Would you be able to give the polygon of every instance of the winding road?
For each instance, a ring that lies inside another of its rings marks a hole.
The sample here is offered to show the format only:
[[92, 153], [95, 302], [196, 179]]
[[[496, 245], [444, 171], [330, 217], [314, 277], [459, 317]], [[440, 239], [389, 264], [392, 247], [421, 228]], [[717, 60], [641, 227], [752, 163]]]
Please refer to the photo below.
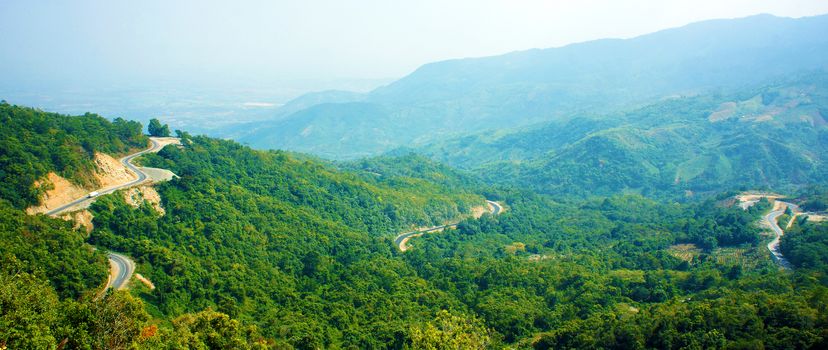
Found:
[[778, 217], [784, 214], [786, 208], [792, 208], [792, 210], [799, 208], [795, 205], [787, 202], [777, 201], [784, 206], [778, 210], [772, 211], [763, 217], [768, 223], [776, 236], [767, 246], [772, 255], [774, 260], [784, 269], [791, 269], [791, 265], [783, 256], [779, 248], [780, 239], [784, 232], [779, 226], [777, 222]]
[[[120, 185], [98, 190], [98, 194], [94, 197], [84, 196], [64, 205], [44, 213], [51, 216], [57, 216], [80, 204], [87, 202], [93, 202], [97, 197], [123, 189], [139, 185], [148, 179], [150, 176], [131, 163], [133, 159], [147, 153], [160, 151], [167, 144], [162, 144], [157, 138], [150, 137], [151, 146], [144, 150], [123, 157], [119, 160], [125, 167], [137, 175], [137, 179]], [[135, 271], [135, 264], [131, 259], [118, 253], [111, 252], [107, 254], [110, 264], [110, 276], [104, 291], [112, 288], [117, 290], [124, 289]]]
[[118, 290], [125, 288], [127, 283], [130, 279], [135, 270], [135, 265], [133, 261], [127, 257], [118, 253], [110, 252], [108, 255], [111, 267], [111, 275], [105, 289], [104, 290], [111, 288]]
[[[131, 154], [120, 159], [120, 162], [131, 171], [139, 176], [136, 180], [120, 185], [108, 188], [97, 190], [98, 194], [96, 197], [114, 192], [118, 190], [134, 186], [144, 182], [149, 176], [131, 163], [131, 161], [137, 157], [147, 153], [159, 151], [163, 147], [158, 141], [150, 137], [151, 145], [149, 148], [133, 154]], [[54, 209], [45, 213], [46, 215], [55, 216], [62, 214], [71, 208], [87, 201], [94, 201], [95, 197], [89, 198], [88, 195], [77, 199], [69, 203]]]
[[[404, 233], [397, 236], [394, 241], [394, 244], [403, 252], [407, 251], [408, 249], [407, 243], [411, 238], [420, 236], [426, 233], [444, 230], [444, 229], [449, 228], [454, 228], [458, 225], [456, 224], [452, 224], [434, 227], [426, 229], [413, 231]], [[490, 207], [490, 212], [494, 215], [499, 215], [503, 210], [502, 206], [496, 202], [488, 200], [485, 200]]]
[[491, 213], [492, 211], [492, 215], [499, 215], [503, 210], [502, 206], [496, 202], [488, 200], [485, 201], [492, 207]]

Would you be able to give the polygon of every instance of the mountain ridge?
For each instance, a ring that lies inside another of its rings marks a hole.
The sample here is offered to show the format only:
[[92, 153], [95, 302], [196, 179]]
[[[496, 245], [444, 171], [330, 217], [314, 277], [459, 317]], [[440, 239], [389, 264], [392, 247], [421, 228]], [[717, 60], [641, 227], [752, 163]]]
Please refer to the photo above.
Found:
[[[761, 15], [737, 19], [704, 21], [628, 39], [602, 39], [553, 48], [519, 51], [496, 56], [450, 60], [425, 64], [409, 75], [366, 94], [346, 95], [335, 93], [313, 95], [312, 104], [271, 121], [237, 127], [229, 134], [256, 148], [284, 148], [339, 159], [350, 159], [379, 154], [401, 145], [423, 144], [439, 139], [478, 131], [519, 126], [639, 106], [668, 96], [697, 94], [714, 89], [722, 90], [733, 89], [803, 71], [828, 68], [828, 39], [819, 33], [828, 32], [828, 15], [795, 19]], [[376, 106], [360, 114], [360, 120], [345, 127], [336, 126], [354, 117], [348, 105], [355, 102]], [[321, 104], [327, 105], [325, 114], [313, 108]]]
[[556, 121], [494, 133], [486, 132], [443, 140], [414, 150], [442, 162], [482, 174], [500, 174], [487, 179], [493, 182], [508, 182], [533, 187], [536, 191], [557, 194], [606, 194], [638, 189], [650, 189], [652, 195], [681, 196], [683, 192], [737, 190], [738, 184], [745, 187], [804, 185], [821, 182], [828, 167], [822, 154], [828, 150], [828, 109], [827, 72], [812, 73], [725, 94], [709, 94], [663, 100], [641, 108], [602, 116], [577, 118], [566, 121]]

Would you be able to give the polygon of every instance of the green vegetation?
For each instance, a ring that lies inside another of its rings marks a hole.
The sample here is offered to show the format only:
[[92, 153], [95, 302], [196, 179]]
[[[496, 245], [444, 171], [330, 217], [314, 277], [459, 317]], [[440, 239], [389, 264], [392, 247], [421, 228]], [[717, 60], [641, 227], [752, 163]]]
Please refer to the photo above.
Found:
[[[147, 203], [134, 209], [119, 195], [102, 196], [92, 207], [95, 227], [87, 241], [97, 246], [126, 253], [138, 263], [138, 270], [157, 286], [153, 291], [142, 287], [93, 299], [105, 277], [104, 254], [84, 246], [84, 234], [71, 228], [70, 223], [41, 216], [30, 216], [6, 203], [0, 227], [3, 256], [0, 293], [0, 343], [11, 347], [66, 346], [96, 348], [433, 348], [651, 348], [714, 347], [819, 348], [826, 345], [828, 290], [815, 255], [803, 252], [802, 270], [790, 275], [780, 273], [760, 244], [756, 223], [770, 205], [764, 200], [746, 211], [726, 207], [728, 195], [681, 204], [650, 199], [637, 194], [553, 200], [548, 196], [507, 188], [486, 188], [471, 176], [412, 154], [334, 165], [278, 151], [255, 151], [232, 142], [185, 135], [184, 147], [170, 147], [141, 159], [144, 165], [171, 169], [181, 177], [157, 186], [166, 213], [162, 216]], [[511, 209], [502, 215], [463, 220], [455, 229], [418, 238], [417, 247], [403, 254], [393, 245], [392, 238], [402, 230], [459, 219], [484, 200], [474, 189], [505, 203]], [[812, 247], [809, 242], [791, 250], [791, 258]]]
[[152, 118], [148, 125], [148, 132], [150, 136], [163, 137], [170, 137], [170, 132], [169, 127], [166, 123], [162, 125], [158, 119]]
[[609, 113], [603, 116], [586, 116], [514, 131], [482, 134], [443, 141], [424, 148], [425, 152], [436, 159], [483, 175], [487, 182], [527, 187], [537, 192], [581, 198], [590, 196], [634, 192], [653, 197], [677, 198], [700, 194], [704, 196], [730, 190], [769, 188], [777, 190], [796, 190], [798, 186], [825, 184], [828, 177], [828, 122], [825, 118], [828, 107], [828, 74], [820, 72], [804, 76], [795, 76], [758, 88], [743, 88], [727, 94], [707, 94], [667, 99], [626, 113]]
[[483, 183], [476, 177], [443, 164], [431, 160], [421, 155], [414, 153], [401, 152], [400, 154], [369, 158], [339, 164], [344, 169], [361, 172], [367, 179], [377, 179], [381, 182], [392, 185], [388, 180], [400, 177], [416, 178], [454, 190], [460, 191], [484, 187]]
[[828, 187], [824, 186], [811, 186], [801, 191], [800, 197], [803, 198], [803, 202], [801, 206], [805, 211], [819, 212], [828, 210]]
[[469, 319], [463, 316], [452, 315], [447, 311], [443, 310], [438, 313], [433, 322], [429, 322], [422, 326], [411, 329], [411, 340], [410, 349], [417, 349], [449, 350], [453, 349], [486, 349], [491, 343], [490, 331], [476, 318]]
[[[483, 179], [409, 152], [344, 163], [329, 163], [309, 156], [279, 151], [257, 151], [233, 142], [176, 132], [183, 144], [141, 157], [142, 165], [170, 169], [180, 177], [156, 186], [166, 213], [162, 215], [147, 203], [133, 208], [120, 193], [98, 197], [91, 209], [95, 228], [88, 236], [65, 221], [22, 212], [28, 201], [14, 190], [26, 183], [3, 183], [0, 204], [0, 347], [16, 348], [303, 349], [332, 348], [399, 349], [507, 348], [722, 348], [808, 349], [828, 347], [827, 227], [799, 219], [783, 238], [782, 251], [797, 269], [784, 272], [768, 258], [757, 223], [771, 205], [764, 199], [746, 211], [730, 206], [737, 186], [758, 185], [789, 187], [823, 180], [825, 132], [813, 123], [797, 123], [804, 114], [816, 121], [823, 98], [820, 76], [807, 83], [747, 92], [724, 106], [720, 95], [668, 100], [612, 119], [573, 121], [507, 134], [448, 141], [444, 146], [480, 147], [497, 152], [476, 160], [476, 152], [449, 153], [449, 157], [478, 172]], [[91, 170], [94, 151], [121, 152], [146, 144], [139, 124], [117, 120], [111, 124], [96, 116], [66, 117], [3, 104], [5, 143], [24, 142], [3, 154], [3, 177], [35, 163], [41, 175], [51, 171], [82, 180], [78, 169]], [[136, 287], [96, 298], [106, 278], [106, 248], [128, 254], [157, 288]], [[398, 232], [462, 220], [456, 228], [419, 237], [413, 249], [402, 254], [392, 242]], [[504, 203], [510, 209], [499, 216], [468, 217], [473, 208], [484, 204], [484, 197]], [[807, 206], [818, 207], [823, 191], [816, 187], [802, 191]], [[53, 148], [75, 149], [66, 158], [22, 151]], [[765, 113], [776, 110], [773, 121], [742, 120], [739, 113]], [[91, 125], [100, 125], [98, 132], [73, 131]], [[150, 129], [165, 130], [156, 120]], [[20, 142], [15, 135], [33, 135]]]
[[756, 218], [771, 207], [767, 200], [764, 199], [746, 211], [734, 208], [728, 209], [719, 208], [715, 209], [705, 206], [694, 208], [695, 215], [694, 220], [682, 221], [684, 225], [680, 228], [681, 233], [677, 238], [677, 243], [693, 243], [708, 250], [721, 246], [734, 246], [744, 244], [756, 245], [759, 241], [759, 229], [755, 224]]
[[97, 115], [88, 113], [81, 116], [68, 116], [40, 111], [36, 109], [14, 106], [2, 101], [0, 105], [0, 198], [4, 198], [17, 208], [23, 208], [38, 204], [41, 196], [49, 187], [48, 182], [35, 186], [36, 181], [43, 180], [49, 172], [54, 172], [74, 183], [83, 186], [93, 186], [98, 184], [92, 174], [95, 170], [94, 153], [99, 152], [113, 155], [125, 153], [132, 149], [145, 147], [148, 141], [141, 133], [141, 124], [133, 121], [128, 121], [118, 118], [111, 122]]
[[3, 271], [26, 273], [48, 282], [62, 298], [77, 298], [86, 291], [98, 288], [105, 282], [108, 269], [104, 254], [91, 250], [91, 247], [84, 243], [85, 239], [79, 232], [73, 229], [71, 222], [52, 219], [41, 216], [29, 216], [22, 211], [11, 207], [7, 201], [0, 199], [0, 265]]
[[74, 348], [87, 348], [104, 349], [123, 348], [134, 342], [139, 331], [148, 318], [141, 301], [125, 293], [111, 293], [98, 300], [93, 299], [106, 280], [108, 265], [104, 254], [85, 244], [83, 235], [71, 227], [72, 223], [42, 216], [30, 216], [18, 209], [13, 208], [4, 200], [0, 200], [0, 347], [16, 348], [52, 348], [59, 343]]
[[395, 247], [390, 243], [394, 235], [413, 226], [430, 225], [452, 219], [483, 203], [483, 197], [460, 191], [456, 192], [417, 178], [391, 175], [367, 180], [316, 162], [297, 160], [282, 152], [258, 152], [231, 142], [195, 136], [185, 149], [169, 147], [143, 161], [152, 166], [170, 168], [182, 178], [158, 187], [167, 213], [162, 218], [148, 206], [135, 210], [117, 196], [102, 197], [93, 207], [95, 228], [91, 238], [93, 243], [128, 253], [142, 266], [138, 269], [159, 287], [141, 296], [153, 306], [157, 316], [166, 318], [211, 308], [256, 324], [265, 336], [312, 348], [349, 344], [362, 348], [375, 348], [396, 340], [398, 331], [438, 311], [445, 301], [439, 295], [423, 295], [420, 302], [411, 298], [412, 288], [428, 290], [410, 268], [394, 257]]
[[[820, 280], [824, 283], [828, 283], [828, 222], [818, 221], [811, 222], [808, 214], [797, 216], [791, 228], [787, 229], [780, 243], [780, 249], [785, 257], [797, 268], [818, 271]], [[824, 186], [811, 186], [802, 190], [799, 195], [802, 210], [813, 212], [824, 212], [828, 207], [828, 189]]]
[[797, 224], [787, 230], [780, 243], [780, 248], [784, 256], [795, 266], [801, 268], [814, 269], [823, 273], [822, 279], [826, 279], [824, 274], [828, 273], [828, 224], [822, 223], [807, 223]]
[[[417, 248], [403, 257], [424, 277], [463, 302], [509, 343], [516, 342], [522, 347], [547, 348], [707, 348], [757, 347], [774, 348], [819, 348], [824, 346], [826, 286], [807, 278], [811, 272], [790, 276], [783, 275], [765, 256], [763, 261], [746, 263], [745, 258], [721, 259], [722, 250], [699, 251], [696, 258], [683, 261], [671, 255], [672, 245], [686, 240], [688, 229], [713, 226], [712, 232], [730, 232], [747, 228], [740, 215], [757, 220], [762, 211], [745, 212], [716, 206], [714, 202], [687, 205], [663, 204], [635, 196], [616, 197], [579, 204], [559, 204], [520, 193], [521, 200], [507, 202], [512, 209], [501, 217], [465, 222], [454, 231], [421, 237]], [[759, 251], [765, 248], [748, 242], [738, 251]], [[525, 251], [505, 249], [515, 242], [523, 242]]]
[[[283, 152], [257, 152], [230, 142], [180, 134], [186, 137], [186, 149], [169, 148], [144, 160], [148, 164], [172, 168], [182, 178], [160, 187], [168, 215], [161, 217], [148, 207], [133, 209], [118, 195], [102, 196], [94, 208], [96, 228], [89, 241], [103, 248], [115, 248], [133, 255], [146, 275], [160, 286], [154, 292], [140, 287], [133, 291], [143, 302], [125, 293], [113, 293], [99, 300], [94, 299], [106, 279], [107, 264], [103, 253], [83, 243], [86, 235], [65, 221], [41, 216], [29, 216], [2, 199], [0, 226], [0, 275], [3, 284], [0, 296], [0, 345], [12, 348], [67, 346], [71, 348], [115, 349], [136, 346], [158, 348], [252, 348], [302, 346], [312, 347], [344, 342], [379, 346], [413, 323], [401, 321], [381, 327], [372, 323], [390, 300], [384, 283], [374, 287], [376, 310], [364, 310], [351, 302], [366, 297], [364, 289], [358, 293], [349, 290], [371, 277], [372, 267], [400, 264], [387, 260], [395, 254], [389, 240], [397, 231], [456, 219], [484, 201], [482, 197], [467, 191], [431, 183], [411, 172], [374, 179], [363, 174], [343, 172], [318, 161], [297, 159]], [[315, 319], [321, 310], [335, 306], [328, 298], [338, 294], [344, 310]], [[339, 331], [353, 315], [356, 330]], [[28, 159], [17, 154], [9, 162], [25, 163]], [[53, 158], [43, 159], [44, 168], [54, 168]], [[35, 123], [13, 131], [26, 134]], [[465, 180], [447, 178], [447, 183], [459, 184]], [[254, 324], [260, 324], [268, 336], [262, 336]], [[385, 338], [370, 337], [375, 328]], [[337, 282], [339, 293], [326, 283]], [[262, 322], [253, 322], [253, 316], [261, 317]], [[405, 284], [393, 288], [407, 291]]]
[[[399, 254], [389, 241], [395, 231], [371, 233], [371, 224], [347, 221], [345, 217], [319, 218], [340, 208], [335, 201], [301, 199], [270, 187], [265, 193], [256, 180], [275, 169], [301, 176], [320, 174], [337, 177], [346, 175], [316, 164], [312, 167], [281, 152], [260, 153], [226, 142], [197, 137], [186, 149], [167, 148], [148, 163], [176, 167], [182, 178], [159, 187], [168, 214], [160, 218], [149, 206], [133, 209], [114, 196], [102, 198], [94, 207], [96, 228], [92, 242], [130, 253], [140, 265], [139, 270], [157, 284], [157, 290], [140, 292], [155, 317], [169, 319], [183, 313], [214, 309], [229, 316], [216, 315], [235, 329], [253, 326], [246, 341], [263, 346], [389, 348], [444, 348], [456, 345], [497, 348], [509, 344], [537, 347], [707, 347], [760, 346], [772, 348], [787, 344], [778, 339], [795, 338], [801, 348], [822, 346], [825, 321], [815, 315], [826, 307], [825, 286], [780, 274], [770, 259], [745, 261], [762, 257], [754, 224], [769, 206], [765, 201], [747, 211], [719, 206], [715, 200], [692, 204], [664, 204], [635, 195], [562, 203], [525, 192], [493, 192], [512, 208], [502, 216], [463, 221], [457, 229], [419, 238], [416, 250]], [[675, 258], [669, 251], [674, 244], [690, 242], [706, 248], [688, 262]], [[389, 175], [405, 163], [380, 160]], [[373, 215], [364, 206], [350, 208], [367, 218]], [[239, 163], [247, 153], [258, 156], [258, 162]], [[326, 184], [323, 176], [306, 187]], [[203, 172], [185, 172], [196, 163]], [[434, 176], [433, 169], [421, 165], [427, 176]], [[276, 175], [263, 182], [279, 184]], [[236, 154], [232, 157], [218, 158], [212, 154]], [[378, 170], [382, 165], [359, 165]], [[737, 244], [739, 248], [715, 248]]]

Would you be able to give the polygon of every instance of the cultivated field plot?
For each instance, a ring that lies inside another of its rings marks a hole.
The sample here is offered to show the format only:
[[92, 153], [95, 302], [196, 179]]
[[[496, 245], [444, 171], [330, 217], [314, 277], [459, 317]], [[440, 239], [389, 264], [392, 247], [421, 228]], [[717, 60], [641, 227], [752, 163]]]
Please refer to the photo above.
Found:
[[748, 246], [728, 247], [722, 247], [716, 248], [709, 252], [707, 252], [693, 244], [676, 244], [668, 248], [668, 253], [673, 256], [690, 264], [694, 264], [706, 261], [712, 261], [717, 264], [726, 265], [733, 265], [738, 264], [745, 268], [755, 268], [760, 265], [763, 261], [768, 259], [767, 255], [763, 255], [760, 248]]
[[671, 246], [668, 250], [669, 254], [677, 258], [687, 262], [691, 263], [699, 256], [703, 253], [702, 249], [698, 248], [695, 244], [677, 244]]

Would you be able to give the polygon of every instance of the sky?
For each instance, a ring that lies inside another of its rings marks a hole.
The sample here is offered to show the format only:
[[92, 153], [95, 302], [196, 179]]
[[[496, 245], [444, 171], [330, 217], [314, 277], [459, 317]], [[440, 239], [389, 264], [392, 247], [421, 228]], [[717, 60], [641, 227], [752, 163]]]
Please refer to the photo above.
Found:
[[626, 1], [604, 0], [560, 1], [519, 0], [426, 0], [408, 1], [374, 0], [231, 1], [115, 0], [0, 0], [0, 72], [8, 84], [41, 81], [67, 85], [124, 80], [142, 81], [165, 80], [196, 82], [266, 81], [285, 79], [382, 79], [403, 77], [425, 63], [447, 59], [495, 55], [517, 50], [552, 47], [601, 38], [626, 38], [707, 19], [743, 17], [763, 12], [792, 18], [828, 13], [828, 0], [758, 0]]

